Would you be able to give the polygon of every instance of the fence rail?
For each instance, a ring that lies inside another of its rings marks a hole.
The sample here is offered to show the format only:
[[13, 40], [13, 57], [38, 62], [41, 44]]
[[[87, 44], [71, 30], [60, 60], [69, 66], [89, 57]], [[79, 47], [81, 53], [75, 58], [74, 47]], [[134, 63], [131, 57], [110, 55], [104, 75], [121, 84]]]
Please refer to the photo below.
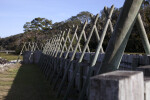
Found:
[[10, 53], [14, 53], [16, 51], [14, 50], [1, 50], [0, 53], [6, 53], [6, 54]]

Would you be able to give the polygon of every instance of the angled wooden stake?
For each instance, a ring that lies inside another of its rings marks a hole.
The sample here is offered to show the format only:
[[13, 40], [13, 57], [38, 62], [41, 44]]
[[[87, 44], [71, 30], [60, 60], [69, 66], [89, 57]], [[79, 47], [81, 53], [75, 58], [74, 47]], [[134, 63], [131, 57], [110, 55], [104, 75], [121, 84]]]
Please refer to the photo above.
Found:
[[[67, 68], [65, 72], [64, 76], [60, 85], [58, 89], [58, 91], [56, 95], [58, 97], [59, 96], [63, 85], [66, 78], [67, 72], [71, 64], [71, 60], [72, 62], [74, 58], [78, 47], [79, 44], [80, 46], [80, 41], [84, 32], [85, 28], [87, 24], [87, 21], [85, 22], [80, 35], [77, 43], [71, 58], [69, 64], [68, 63]], [[57, 80], [56, 83], [54, 84], [57, 84]]]
[[100, 68], [99, 69], [99, 73], [103, 73], [116, 70], [119, 68], [119, 65], [125, 49], [127, 42], [132, 30], [133, 26], [134, 25], [138, 14], [142, 3], [144, 1], [142, 0], [126, 0], [123, 7], [118, 20], [115, 28], [111, 38], [109, 42], [108, 46], [106, 50], [105, 56], [102, 63]]
[[79, 100], [83, 100], [85, 93], [86, 90], [89, 83], [89, 79], [91, 75], [92, 70], [96, 63], [99, 53], [100, 49], [102, 46], [102, 44], [104, 40], [108, 27], [110, 20], [111, 17], [114, 9], [114, 6], [112, 6], [111, 9], [109, 16], [105, 25], [103, 32], [101, 36], [101, 40], [100, 40], [95, 53], [94, 56], [94, 57], [91, 64], [90, 63], [89, 69], [87, 75], [87, 77], [83, 85], [82, 91], [81, 92], [79, 96]]
[[142, 38], [142, 43], [144, 47], [144, 49], [147, 55], [149, 55], [150, 53], [150, 44], [147, 36], [146, 31], [143, 24], [140, 13], [139, 13], [137, 17], [136, 25], [140, 34], [141, 40]]

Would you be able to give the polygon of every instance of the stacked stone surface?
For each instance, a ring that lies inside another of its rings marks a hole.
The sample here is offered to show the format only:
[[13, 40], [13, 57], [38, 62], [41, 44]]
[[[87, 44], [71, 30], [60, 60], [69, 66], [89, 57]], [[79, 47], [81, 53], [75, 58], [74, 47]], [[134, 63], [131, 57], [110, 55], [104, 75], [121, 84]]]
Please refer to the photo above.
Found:
[[0, 64], [4, 64], [8, 63], [8, 60], [1, 58], [0, 59]]

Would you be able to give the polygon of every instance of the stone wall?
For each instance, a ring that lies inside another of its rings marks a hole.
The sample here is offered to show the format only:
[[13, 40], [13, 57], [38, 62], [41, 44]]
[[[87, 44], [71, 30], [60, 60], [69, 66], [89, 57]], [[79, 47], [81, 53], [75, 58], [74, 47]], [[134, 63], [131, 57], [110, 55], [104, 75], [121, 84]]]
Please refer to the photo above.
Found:
[[[142, 76], [141, 72], [134, 72], [120, 71], [122, 72], [116, 71], [118, 72], [113, 72], [118, 74], [114, 75], [113, 73], [114, 80], [111, 80], [111, 77], [108, 85], [114, 86], [115, 88], [112, 87], [108, 89], [108, 90], [112, 90], [112, 93], [108, 92], [109, 95], [110, 93], [110, 97], [107, 98], [109, 99], [90, 99], [93, 100], [144, 100], [143, 98], [149, 98], [145, 100], [150, 100], [148, 95], [149, 91], [147, 88], [149, 88], [150, 81]], [[61, 68], [62, 75], [63, 75], [66, 69], [66, 67], [69, 63], [73, 53], [71, 51], [69, 54], [67, 59], [64, 59], [66, 52], [64, 52], [60, 60], [59, 58], [59, 54], [58, 52], [58, 57], [55, 58], [45, 55], [46, 56], [44, 58], [40, 59], [41, 55], [45, 56], [40, 52], [42, 51], [36, 51], [32, 53], [28, 51], [26, 52], [24, 52], [23, 58], [24, 60], [22, 61], [26, 64], [32, 63], [37, 64], [39, 63], [39, 61], [43, 60], [42, 65], [44, 72], [45, 75], [51, 75], [47, 72], [51, 72], [48, 70], [57, 70], [55, 74], [57, 75], [60, 71]], [[150, 71], [146, 69], [146, 72], [145, 69], [143, 69], [147, 67], [143, 67], [141, 68], [138, 66], [149, 65], [150, 63], [150, 57], [145, 55], [144, 55], [124, 54], [121, 61], [119, 70], [134, 70], [143, 71], [145, 76], [147, 74], [148, 77]], [[80, 91], [80, 87], [82, 87], [85, 80], [87, 76], [87, 73], [89, 69], [89, 66], [92, 60], [94, 53], [85, 53], [85, 55], [82, 62], [80, 64], [80, 69], [81, 69], [76, 75], [73, 85], [78, 91]], [[73, 75], [74, 70], [81, 55], [81, 53], [76, 53], [75, 58], [71, 63], [72, 63], [72, 65], [69, 70], [67, 76], [67, 82], [70, 82]], [[95, 88], [96, 85], [93, 84], [99, 84], [91, 82], [91, 86], [90, 90], [88, 88], [87, 89], [86, 95], [88, 95], [90, 91], [96, 91], [95, 94], [94, 93], [95, 92], [90, 92], [91, 94], [90, 95], [91, 97], [89, 98], [93, 98], [93, 95], [96, 95], [97, 95], [98, 91], [100, 92], [100, 89], [104, 90], [103, 86], [99, 87], [99, 90], [97, 87], [98, 90], [93, 90], [92, 87]], [[93, 68], [93, 75], [97, 73], [98, 68], [99, 68], [102, 61], [105, 55], [106, 54], [100, 54], [98, 57], [96, 65]], [[96, 77], [101, 83], [101, 79], [104, 79], [95, 76], [94, 80]], [[136, 97], [134, 96], [138, 94], [142, 94], [138, 96], [140, 97], [134, 98]], [[127, 97], [126, 96], [130, 97], [127, 99], [123, 99], [123, 97]], [[106, 95], [107, 94], [107, 90], [106, 90], [105, 91], [106, 93], [102, 95]], [[134, 91], [139, 91], [134, 94], [133, 94]], [[114, 99], [110, 98], [115, 95]], [[52, 59], [58, 60], [56, 62], [53, 60]], [[120, 96], [120, 95], [123, 95], [122, 99]], [[116, 80], [115, 84], [112, 83]], [[137, 87], [138, 90], [134, 89]], [[117, 97], [121, 99], [116, 99]], [[49, 62], [51, 63], [49, 66]], [[117, 95], [116, 93], [117, 91], [118, 93]], [[106, 73], [104, 76], [107, 75]], [[120, 93], [122, 93], [123, 94], [118, 94]], [[93, 79], [94, 78], [90, 79], [93, 80]], [[107, 84], [104, 85], [107, 86]], [[120, 87], [121, 85], [122, 87], [122, 88]], [[119, 90], [114, 90], [117, 89]], [[145, 96], [144, 94], [145, 91]], [[82, 78], [82, 82], [81, 80]], [[113, 93], [114, 91], [114, 95]]]
[[39, 51], [37, 50], [33, 52], [29, 51], [25, 51], [23, 54], [23, 64], [38, 64], [40, 57], [42, 53], [42, 51]]
[[[137, 67], [140, 66], [146, 65], [150, 64], [150, 56], [142, 55], [128, 54], [124, 54], [121, 61], [120, 68], [122, 70], [132, 70]], [[78, 73], [80, 72], [77, 73], [75, 81], [75, 85], [78, 89], [79, 87], [79, 77], [82, 77], [83, 78], [83, 82], [86, 78], [86, 77], [89, 67], [91, 60], [92, 62], [92, 58], [94, 54], [95, 53], [85, 53], [85, 55], [82, 62], [80, 68], [81, 66], [82, 72]], [[33, 63], [31, 64], [35, 63], [33, 64], [38, 64], [40, 57], [42, 53], [41, 51], [36, 51], [32, 53], [33, 52], [27, 51], [23, 53], [23, 63], [26, 64]], [[75, 58], [73, 62], [73, 66], [71, 67], [70, 68], [68, 74], [68, 81], [70, 81], [73, 74], [74, 69], [75, 69], [74, 67], [76, 66], [77, 62], [79, 59], [81, 55], [81, 53], [76, 53]], [[67, 68], [63, 66], [69, 65], [67, 64], [70, 62], [68, 62], [71, 57], [73, 53], [71, 52], [70, 52], [68, 57], [65, 61], [63, 58], [65, 57], [66, 53], [65, 51], [62, 56], [62, 58], [60, 62], [61, 62], [61, 66], [63, 67], [63, 71], [64, 70]], [[105, 55], [106, 54], [100, 54], [98, 57], [97, 62], [93, 70], [94, 70], [94, 72], [92, 72], [96, 74], [98, 69], [99, 68], [102, 61]], [[80, 73], [82, 73], [82, 76], [80, 76]], [[59, 53], [58, 54], [59, 56]]]

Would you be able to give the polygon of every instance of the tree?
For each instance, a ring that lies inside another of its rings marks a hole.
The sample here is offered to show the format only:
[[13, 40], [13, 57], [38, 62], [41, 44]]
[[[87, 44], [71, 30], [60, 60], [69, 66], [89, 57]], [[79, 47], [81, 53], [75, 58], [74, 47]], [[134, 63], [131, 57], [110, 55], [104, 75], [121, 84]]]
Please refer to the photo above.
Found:
[[30, 22], [26, 22], [24, 25], [24, 27], [23, 27], [25, 32], [34, 31], [46, 31], [52, 28], [52, 21], [45, 18], [41, 18], [39, 17], [34, 19]]
[[59, 22], [54, 23], [52, 26], [52, 30], [63, 30], [71, 28], [74, 26], [77, 26], [78, 24], [79, 28], [78, 30], [81, 30], [81, 22], [82, 24], [87, 20], [89, 24], [92, 18], [91, 17], [92, 14], [91, 13], [87, 11], [82, 11], [84, 12], [81, 12], [75, 16], [73, 16], [65, 21]]
[[77, 14], [77, 18], [83, 23], [87, 20], [87, 22], [90, 22], [93, 14], [87, 11], [82, 11], [84, 12], [79, 12], [81, 13]]
[[31, 31], [31, 22], [26, 22], [23, 27], [25, 32], [27, 32]]
[[150, 0], [144, 0], [142, 5], [142, 9], [143, 8], [149, 5], [150, 4]]

